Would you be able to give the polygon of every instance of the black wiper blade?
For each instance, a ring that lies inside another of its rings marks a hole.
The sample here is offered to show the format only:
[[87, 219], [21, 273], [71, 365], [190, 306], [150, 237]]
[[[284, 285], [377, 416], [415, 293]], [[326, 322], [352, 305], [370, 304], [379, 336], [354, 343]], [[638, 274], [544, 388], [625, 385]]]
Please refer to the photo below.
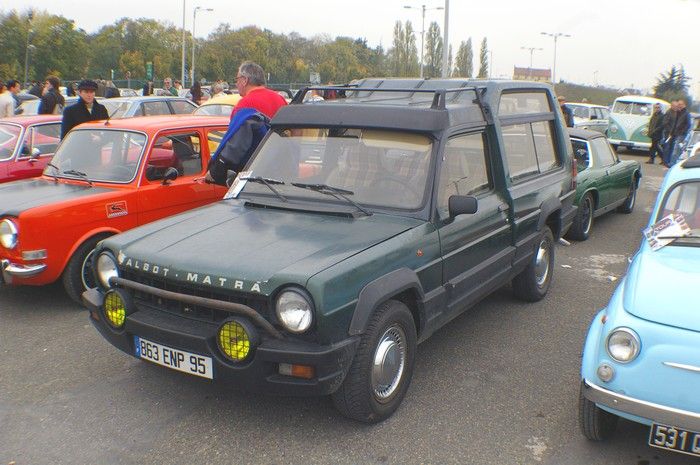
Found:
[[61, 173], [71, 175], [77, 176], [83, 179], [84, 180], [91, 186], [93, 185], [92, 181], [88, 178], [86, 173], [80, 171], [69, 169], [71, 170], [66, 170]]
[[58, 178], [57, 173], [61, 171], [60, 170], [57, 166], [50, 162], [46, 164], [48, 165], [46, 166], [54, 168], [55, 172], [52, 175], [54, 179], [55, 182], [57, 182]]
[[655, 238], [660, 239], [668, 239], [675, 240], [680, 239], [693, 238], [697, 239], [700, 238], [700, 235], [693, 234], [689, 234], [687, 235], [676, 235], [658, 236]]
[[273, 185], [284, 185], [285, 182], [275, 179], [258, 176], [253, 176], [249, 177], [244, 177], [240, 179], [243, 180], [261, 184], [265, 185], [279, 198], [286, 203], [288, 201], [286, 197], [281, 194], [278, 190], [273, 187]]
[[312, 190], [323, 194], [330, 195], [338, 199], [342, 199], [354, 206], [360, 211], [370, 217], [372, 213], [365, 209], [356, 202], [346, 196], [349, 195], [354, 195], [355, 192], [323, 184], [292, 183], [293, 186], [306, 189]]

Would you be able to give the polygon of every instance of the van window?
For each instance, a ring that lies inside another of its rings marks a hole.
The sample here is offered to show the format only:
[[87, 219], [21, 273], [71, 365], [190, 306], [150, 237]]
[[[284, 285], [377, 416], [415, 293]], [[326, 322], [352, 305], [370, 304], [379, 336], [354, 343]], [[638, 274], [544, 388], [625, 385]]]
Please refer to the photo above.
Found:
[[530, 124], [521, 124], [508, 126], [503, 128], [503, 135], [504, 149], [509, 167], [510, 173], [510, 178], [514, 180], [539, 172], [531, 126]]
[[647, 116], [651, 115], [652, 105], [651, 103], [628, 102], [624, 101], [616, 101], [613, 107], [612, 113], [625, 114], [629, 114], [636, 115]]
[[556, 157], [552, 126], [552, 122], [536, 122], [532, 124], [532, 129], [538, 163], [540, 172], [544, 172], [559, 166], [559, 162]]
[[550, 112], [551, 108], [546, 94], [543, 90], [542, 92], [527, 92], [505, 93], [501, 96], [499, 107], [499, 116], [509, 116], [525, 114], [543, 113]]

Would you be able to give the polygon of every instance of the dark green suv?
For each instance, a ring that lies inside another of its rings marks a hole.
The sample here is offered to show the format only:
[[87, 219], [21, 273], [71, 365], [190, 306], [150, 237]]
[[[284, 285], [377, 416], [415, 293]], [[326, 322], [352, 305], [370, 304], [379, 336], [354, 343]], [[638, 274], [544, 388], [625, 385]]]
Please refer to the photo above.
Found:
[[493, 291], [511, 282], [516, 297], [536, 302], [545, 296], [552, 280], [555, 240], [570, 227], [575, 212], [571, 146], [550, 86], [533, 83], [495, 81], [367, 79], [354, 87], [334, 88], [346, 98], [323, 102], [303, 103], [304, 90], [272, 120], [272, 128], [222, 202], [138, 228], [103, 241], [96, 250], [96, 278], [101, 286], [82, 295], [94, 325], [109, 342], [130, 355], [197, 376], [234, 383], [258, 391], [297, 395], [331, 395], [338, 409], [348, 416], [364, 422], [378, 422], [390, 416], [402, 401], [412, 377], [417, 343]]

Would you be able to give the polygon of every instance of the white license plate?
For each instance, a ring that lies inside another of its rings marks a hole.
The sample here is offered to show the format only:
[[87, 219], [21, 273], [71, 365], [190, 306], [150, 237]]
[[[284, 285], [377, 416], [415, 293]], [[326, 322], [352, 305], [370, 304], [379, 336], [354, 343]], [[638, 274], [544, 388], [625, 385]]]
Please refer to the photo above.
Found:
[[700, 432], [689, 431], [674, 427], [653, 423], [650, 430], [649, 440], [648, 442], [650, 446], [674, 451], [698, 457], [700, 457]]
[[160, 365], [166, 367], [189, 374], [206, 378], [213, 379], [212, 358], [172, 348], [135, 336], [134, 337], [136, 357], [150, 361]]

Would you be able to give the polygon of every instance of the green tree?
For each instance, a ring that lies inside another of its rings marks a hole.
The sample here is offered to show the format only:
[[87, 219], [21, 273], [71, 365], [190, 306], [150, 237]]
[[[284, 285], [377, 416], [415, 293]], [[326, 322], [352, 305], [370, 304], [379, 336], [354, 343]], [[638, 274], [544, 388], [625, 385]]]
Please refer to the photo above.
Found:
[[657, 82], [653, 89], [655, 97], [669, 101], [684, 97], [687, 101], [690, 101], [688, 91], [690, 78], [686, 74], [683, 66], [676, 67], [674, 64], [669, 71], [665, 73], [662, 72], [657, 79]]
[[442, 73], [443, 40], [441, 36], [440, 28], [437, 22], [431, 22], [428, 29], [425, 43], [426, 47], [424, 70], [424, 77], [440, 77]]
[[473, 77], [473, 54], [471, 38], [466, 41], [461, 42], [457, 53], [454, 72], [455, 76], [469, 78]]
[[481, 44], [480, 55], [480, 65], [478, 74], [476, 78], [487, 78], [489, 73], [488, 72], [489, 67], [488, 58], [488, 52], [487, 39], [488, 38], [484, 37]]

